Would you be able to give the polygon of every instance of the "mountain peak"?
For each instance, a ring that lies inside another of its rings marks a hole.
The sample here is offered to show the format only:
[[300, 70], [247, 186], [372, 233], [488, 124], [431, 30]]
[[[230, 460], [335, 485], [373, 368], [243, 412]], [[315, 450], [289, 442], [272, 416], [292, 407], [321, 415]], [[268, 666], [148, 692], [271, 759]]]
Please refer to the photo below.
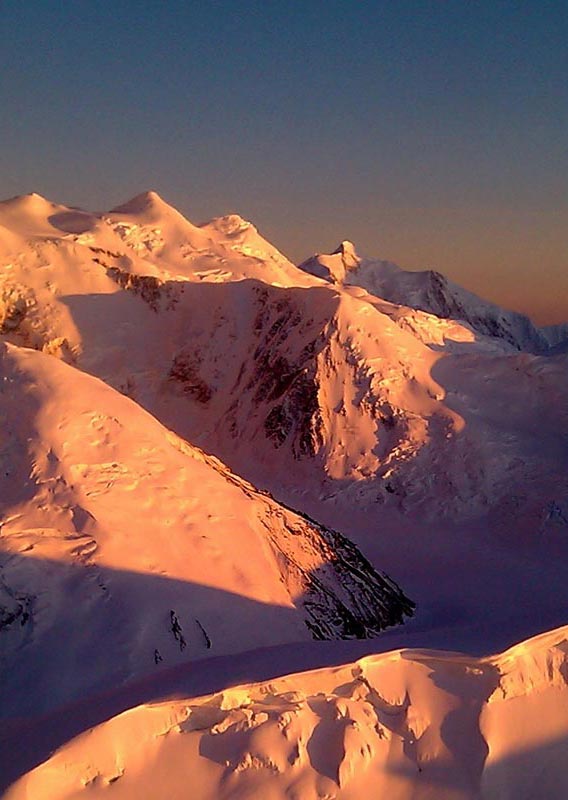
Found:
[[331, 255], [340, 255], [345, 270], [356, 268], [360, 264], [361, 260], [357, 254], [354, 244], [348, 240], [343, 240]]
[[343, 240], [336, 249], [329, 254], [317, 254], [311, 257], [298, 266], [299, 268], [308, 273], [324, 279], [332, 283], [342, 284], [348, 271], [356, 269], [361, 264], [362, 260], [357, 254], [354, 244], [348, 240]]
[[332, 253], [332, 255], [336, 254], [340, 254], [344, 255], [348, 254], [356, 256], [355, 244], [349, 240], [343, 240], [338, 246]]
[[54, 207], [55, 204], [36, 192], [26, 194], [18, 195], [1, 202], [4, 205], [8, 205], [22, 210], [29, 209], [47, 207]]
[[169, 207], [168, 205], [161, 197], [158, 193], [152, 190], [148, 190], [137, 195], [126, 202], [115, 207], [111, 211], [111, 213], [122, 213], [133, 214], [145, 212], [149, 210], [156, 210], [160, 208]]

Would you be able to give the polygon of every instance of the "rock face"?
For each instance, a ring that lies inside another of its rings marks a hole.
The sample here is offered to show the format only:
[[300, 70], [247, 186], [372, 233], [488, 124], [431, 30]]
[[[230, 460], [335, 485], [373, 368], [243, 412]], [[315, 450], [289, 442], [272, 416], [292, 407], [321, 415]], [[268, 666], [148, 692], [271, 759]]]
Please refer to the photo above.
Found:
[[[413, 614], [415, 606], [388, 576], [378, 574], [352, 543], [340, 534], [316, 523], [308, 518], [297, 520], [291, 524], [276, 511], [281, 520], [278, 537], [268, 529], [268, 537], [277, 554], [281, 566], [283, 579], [292, 596], [299, 596], [306, 615], [306, 624], [315, 639], [371, 638], [388, 626], [402, 624], [405, 618]], [[297, 555], [300, 542], [302, 558]], [[276, 515], [273, 510], [271, 520]]]

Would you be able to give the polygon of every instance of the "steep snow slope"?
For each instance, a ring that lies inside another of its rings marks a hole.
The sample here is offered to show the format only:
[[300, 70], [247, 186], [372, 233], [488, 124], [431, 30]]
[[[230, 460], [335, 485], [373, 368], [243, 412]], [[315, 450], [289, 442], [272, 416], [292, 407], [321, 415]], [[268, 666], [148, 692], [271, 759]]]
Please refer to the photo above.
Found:
[[85, 693], [177, 662], [283, 641], [317, 638], [370, 636], [412, 614], [412, 605], [393, 582], [375, 572], [355, 548], [341, 536], [280, 507], [215, 461], [162, 427], [135, 403], [98, 381], [47, 355], [0, 344], [0, 411], [2, 422], [0, 489], [0, 642], [3, 678], [0, 688], [2, 714], [36, 713]]
[[334, 283], [360, 286], [372, 294], [394, 303], [415, 308], [442, 318], [463, 321], [479, 334], [497, 338], [517, 349], [535, 353], [547, 351], [550, 335], [538, 328], [524, 315], [504, 309], [477, 296], [454, 283], [438, 272], [431, 270], [416, 272], [405, 270], [388, 261], [359, 257], [352, 243], [344, 240], [331, 255], [319, 254], [311, 257], [301, 264], [300, 268], [309, 273]]
[[192, 697], [183, 692], [187, 681], [180, 673], [175, 699], [136, 706], [68, 742], [45, 762], [17, 781], [3, 797], [60, 800], [84, 797], [140, 798], [190, 796], [196, 800], [242, 797], [355, 800], [376, 797], [421, 800], [563, 800], [568, 791], [565, 754], [568, 737], [568, 630], [563, 628], [520, 644], [497, 656], [475, 658], [437, 651], [405, 650], [366, 657], [344, 666], [296, 674], [262, 683], [237, 686], [209, 696]]

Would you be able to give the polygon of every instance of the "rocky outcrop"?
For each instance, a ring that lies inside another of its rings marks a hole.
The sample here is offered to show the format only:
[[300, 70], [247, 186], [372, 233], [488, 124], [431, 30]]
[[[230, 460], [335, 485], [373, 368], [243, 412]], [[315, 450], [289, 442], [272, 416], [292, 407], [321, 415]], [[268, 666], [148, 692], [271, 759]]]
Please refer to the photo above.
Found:
[[415, 605], [390, 578], [377, 572], [353, 543], [337, 532], [325, 527], [306, 517], [290, 520], [290, 515], [283, 516], [277, 509], [269, 509], [268, 537], [278, 556], [284, 581], [293, 597], [299, 594], [298, 604], [304, 608], [306, 624], [315, 639], [373, 638], [384, 628], [403, 623], [405, 616], [412, 616]]
[[108, 275], [122, 288], [140, 297], [153, 311], [170, 310], [175, 307], [178, 297], [171, 284], [167, 283], [152, 275], [141, 275], [130, 273], [115, 266], [108, 266], [98, 259], [93, 259], [105, 267]]

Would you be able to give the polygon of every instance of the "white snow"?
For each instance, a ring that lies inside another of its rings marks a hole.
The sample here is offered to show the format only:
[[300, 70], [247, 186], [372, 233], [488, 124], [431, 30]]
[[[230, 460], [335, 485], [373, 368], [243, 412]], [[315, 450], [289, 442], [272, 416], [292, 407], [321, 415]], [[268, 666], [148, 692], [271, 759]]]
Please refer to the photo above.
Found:
[[[388, 262], [360, 258], [349, 242], [296, 268], [237, 213], [195, 226], [153, 192], [146, 192], [106, 213], [93, 213], [29, 195], [0, 203], [0, 709], [7, 752], [23, 749], [6, 774], [20, 779], [5, 797], [68, 798], [107, 791], [122, 797], [181, 796], [191, 775], [192, 797], [369, 797], [370, 787], [390, 798], [564, 798], [567, 777], [559, 756], [566, 738], [565, 690], [568, 557], [568, 379], [563, 326], [538, 330], [524, 318], [486, 303], [435, 273], [409, 273]], [[366, 615], [385, 587], [328, 532], [277, 503], [277, 499], [350, 536], [377, 570], [385, 570], [417, 604], [415, 617], [368, 645], [369, 659], [344, 644], [312, 643], [307, 621], [318, 619], [329, 635], [348, 630], [337, 607]], [[558, 628], [498, 657], [479, 657], [538, 633]], [[71, 701], [75, 710], [67, 728], [61, 721]], [[142, 700], [130, 687], [154, 687]], [[51, 759], [48, 741], [62, 747]]]
[[568, 736], [568, 629], [562, 628], [524, 643], [496, 656], [476, 658], [441, 652], [408, 649], [367, 656], [346, 665], [295, 674], [265, 682], [245, 684], [195, 698], [186, 694], [188, 677], [180, 671], [175, 699], [146, 703], [128, 709], [66, 743], [56, 753], [18, 780], [4, 797], [59, 800], [83, 796], [106, 797], [109, 791], [118, 798], [189, 796], [194, 799], [239, 797], [366, 800], [372, 796], [446, 800], [563, 798], [568, 789], [564, 755]]
[[477, 296], [433, 270], [417, 271], [406, 270], [389, 261], [358, 256], [353, 243], [343, 241], [331, 255], [318, 254], [301, 263], [300, 268], [310, 274], [316, 275], [334, 284], [359, 286], [376, 296], [392, 302], [427, 312], [443, 319], [451, 319], [464, 323], [478, 334], [497, 338], [515, 349], [538, 353], [546, 351], [554, 338], [561, 335], [562, 326], [553, 326], [550, 332], [538, 328], [525, 316], [519, 313], [506, 310]]

